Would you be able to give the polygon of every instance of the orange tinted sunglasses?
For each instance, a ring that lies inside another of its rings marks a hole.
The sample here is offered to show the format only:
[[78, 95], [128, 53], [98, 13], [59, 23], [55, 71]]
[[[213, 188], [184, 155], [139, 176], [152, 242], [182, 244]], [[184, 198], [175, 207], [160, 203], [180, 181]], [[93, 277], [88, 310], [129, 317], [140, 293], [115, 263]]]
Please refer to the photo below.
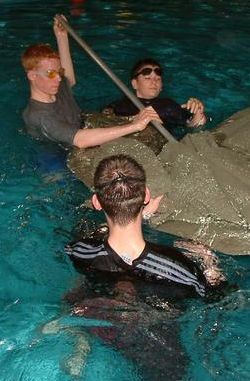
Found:
[[60, 68], [58, 71], [53, 69], [52, 70], [42, 71], [38, 71], [37, 73], [42, 75], [50, 79], [54, 79], [58, 76], [63, 77], [65, 73], [65, 69], [64, 68]]

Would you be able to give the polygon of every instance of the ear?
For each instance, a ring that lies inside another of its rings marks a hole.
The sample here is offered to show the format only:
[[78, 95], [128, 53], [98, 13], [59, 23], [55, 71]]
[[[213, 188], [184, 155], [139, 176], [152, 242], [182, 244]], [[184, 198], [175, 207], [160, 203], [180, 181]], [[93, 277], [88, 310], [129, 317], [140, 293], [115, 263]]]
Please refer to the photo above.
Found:
[[132, 79], [131, 82], [132, 88], [135, 90], [137, 90], [138, 86], [137, 83], [137, 79]]
[[92, 197], [92, 204], [94, 208], [94, 209], [98, 210], [102, 210], [102, 208], [96, 194], [95, 193]]
[[27, 73], [27, 78], [31, 81], [35, 79], [36, 75], [36, 74], [33, 70], [29, 70]]
[[146, 185], [145, 192], [145, 196], [144, 203], [147, 204], [148, 204], [151, 198], [151, 194], [149, 189]]

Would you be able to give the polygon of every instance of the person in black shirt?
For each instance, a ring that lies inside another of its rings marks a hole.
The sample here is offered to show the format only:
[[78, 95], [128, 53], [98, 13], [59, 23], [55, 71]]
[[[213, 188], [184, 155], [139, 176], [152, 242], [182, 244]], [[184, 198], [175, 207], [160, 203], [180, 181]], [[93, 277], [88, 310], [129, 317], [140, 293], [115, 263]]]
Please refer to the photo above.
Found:
[[[169, 98], [164, 98], [159, 96], [163, 85], [162, 80], [163, 74], [163, 70], [160, 64], [155, 60], [151, 58], [146, 58], [137, 62], [132, 69], [131, 74], [131, 84], [136, 93], [136, 95], [145, 107], [152, 106], [156, 111], [160, 117], [165, 127], [174, 135], [174, 127], [178, 126], [193, 127], [199, 127], [205, 125], [206, 121], [206, 117], [204, 111], [204, 106], [202, 102], [196, 98], [190, 98], [186, 103], [181, 105]], [[137, 108], [128, 98], [124, 98], [113, 102], [104, 108], [104, 112], [112, 112], [118, 116], [135, 116], [138, 112]]]
[[[124, 155], [116, 155], [103, 159], [99, 164], [95, 172], [94, 179], [95, 192], [92, 198], [92, 202], [95, 209], [104, 211], [108, 225], [108, 237], [104, 239], [88, 238], [69, 245], [65, 248], [67, 253], [76, 266], [82, 268], [86, 271], [94, 271], [111, 273], [120, 279], [124, 276], [137, 280], [141, 280], [159, 284], [166, 287], [166, 294], [168, 289], [177, 294], [182, 294], [186, 296], [205, 295], [211, 279], [218, 275], [215, 268], [211, 269], [212, 273], [208, 271], [206, 276], [195, 262], [191, 260], [177, 248], [170, 247], [151, 243], [145, 240], [142, 231], [143, 208], [146, 214], [154, 212], [157, 206], [150, 198], [150, 192], [146, 185], [146, 179], [144, 169], [131, 157]], [[186, 249], [204, 254], [204, 247], [189, 243], [191, 246], [186, 245]], [[210, 267], [212, 262], [208, 262]]]
[[[79, 272], [84, 273], [81, 286], [69, 291], [64, 298], [72, 307], [71, 314], [87, 319], [106, 321], [108, 325], [90, 326], [87, 331], [105, 343], [117, 349], [133, 362], [144, 381], [155, 379], [162, 381], [167, 379], [171, 381], [182, 379], [188, 359], [179, 341], [179, 329], [177, 320], [183, 307], [175, 303], [196, 296], [205, 297], [208, 290], [223, 279], [216, 265], [215, 255], [206, 247], [190, 242], [177, 242], [175, 248], [145, 241], [142, 230], [142, 218], [156, 211], [160, 199], [150, 200], [150, 192], [146, 185], [145, 171], [135, 160], [126, 155], [115, 155], [103, 159], [97, 167], [94, 177], [95, 192], [92, 199], [95, 209], [104, 211], [108, 225], [108, 230], [100, 228], [93, 233], [91, 237], [79, 240], [66, 246], [66, 252]], [[188, 256], [202, 258], [201, 266]], [[181, 253], [181, 249], [186, 250], [186, 254]]]

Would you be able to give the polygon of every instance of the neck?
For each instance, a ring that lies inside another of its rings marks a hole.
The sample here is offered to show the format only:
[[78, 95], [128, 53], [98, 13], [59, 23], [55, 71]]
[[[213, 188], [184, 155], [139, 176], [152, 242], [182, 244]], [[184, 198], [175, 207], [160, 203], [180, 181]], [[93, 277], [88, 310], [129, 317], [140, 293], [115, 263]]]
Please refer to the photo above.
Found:
[[144, 97], [138, 94], [137, 95], [137, 96], [139, 99], [146, 100], [150, 101], [151, 100], [157, 97], [158, 95], [157, 96], [149, 97]]
[[41, 91], [37, 90], [31, 88], [31, 98], [37, 101], [45, 103], [51, 103], [55, 102], [56, 98], [56, 97], [53, 93], [53, 95], [45, 93]]
[[112, 223], [108, 218], [109, 232], [108, 243], [119, 256], [124, 256], [124, 255], [128, 257], [132, 260], [136, 259], [142, 252], [145, 246], [145, 241], [143, 237], [142, 230], [142, 218], [140, 214], [135, 220], [124, 226]]

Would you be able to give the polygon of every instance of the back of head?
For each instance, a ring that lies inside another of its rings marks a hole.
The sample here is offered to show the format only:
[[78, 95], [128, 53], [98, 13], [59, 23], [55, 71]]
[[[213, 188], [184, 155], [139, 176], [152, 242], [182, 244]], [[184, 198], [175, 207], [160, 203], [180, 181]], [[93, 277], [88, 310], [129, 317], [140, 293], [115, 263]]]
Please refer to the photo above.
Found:
[[60, 59], [58, 52], [53, 49], [49, 44], [38, 44], [30, 46], [26, 49], [21, 58], [21, 61], [25, 71], [33, 70], [33, 69], [37, 68], [41, 60], [48, 58]]
[[116, 155], [105, 158], [101, 161], [97, 167], [94, 177], [94, 186], [97, 197], [104, 211], [113, 222], [122, 225], [126, 225], [137, 217], [141, 210], [144, 202], [145, 196], [146, 177], [144, 169], [132, 157], [125, 155]]
[[162, 68], [159, 62], [151, 58], [145, 58], [136, 62], [132, 68], [131, 73], [131, 79], [135, 78], [138, 72], [144, 67], [148, 65], [151, 66], [158, 67], [162, 69]]

